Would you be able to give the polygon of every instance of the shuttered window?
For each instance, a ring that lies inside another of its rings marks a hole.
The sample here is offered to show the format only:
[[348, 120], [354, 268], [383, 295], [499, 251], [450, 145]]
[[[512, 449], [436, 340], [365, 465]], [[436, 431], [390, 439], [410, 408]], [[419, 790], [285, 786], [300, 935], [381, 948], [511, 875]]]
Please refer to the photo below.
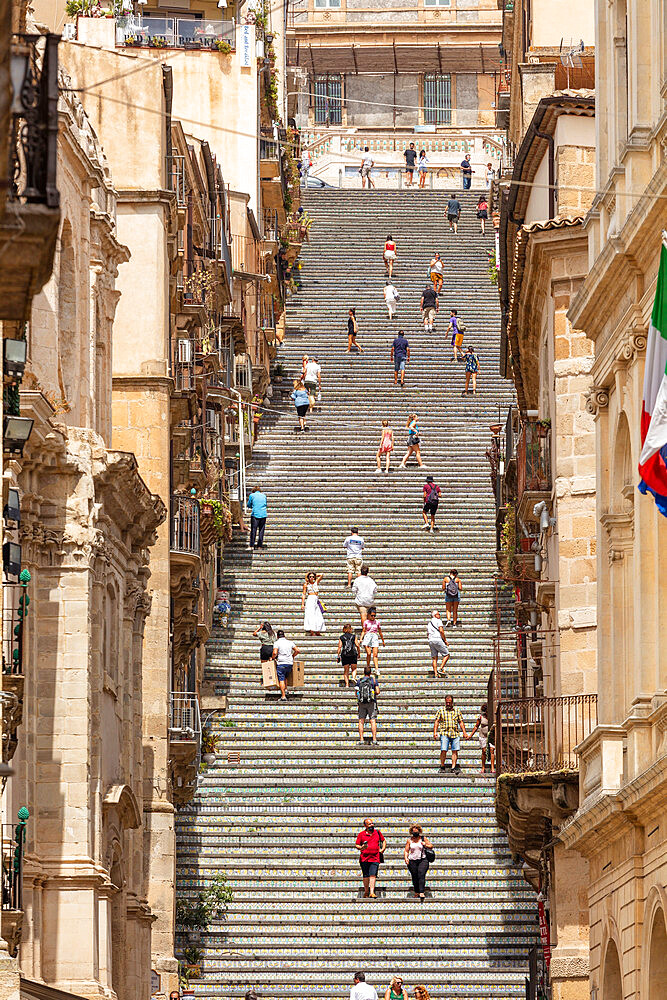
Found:
[[328, 74], [316, 77], [315, 84], [315, 124], [342, 125], [342, 82], [340, 74]]
[[451, 76], [447, 74], [424, 73], [423, 84], [424, 123], [436, 125], [451, 125]]

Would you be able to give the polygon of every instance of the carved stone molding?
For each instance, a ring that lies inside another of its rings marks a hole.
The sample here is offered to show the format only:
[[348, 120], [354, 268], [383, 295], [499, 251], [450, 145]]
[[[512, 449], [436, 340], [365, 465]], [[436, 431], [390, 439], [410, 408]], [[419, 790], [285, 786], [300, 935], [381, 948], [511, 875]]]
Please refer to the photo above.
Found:
[[624, 559], [627, 552], [632, 550], [634, 538], [634, 510], [614, 514], [609, 512], [601, 515], [600, 520], [607, 532], [608, 538], [608, 551], [610, 564]]
[[647, 337], [644, 330], [632, 329], [629, 334], [622, 344], [618, 356], [621, 361], [630, 364], [638, 354], [645, 352], [647, 341]]
[[586, 402], [586, 411], [596, 417], [600, 410], [608, 407], [609, 403], [609, 392], [607, 387], [592, 385], [585, 394]]

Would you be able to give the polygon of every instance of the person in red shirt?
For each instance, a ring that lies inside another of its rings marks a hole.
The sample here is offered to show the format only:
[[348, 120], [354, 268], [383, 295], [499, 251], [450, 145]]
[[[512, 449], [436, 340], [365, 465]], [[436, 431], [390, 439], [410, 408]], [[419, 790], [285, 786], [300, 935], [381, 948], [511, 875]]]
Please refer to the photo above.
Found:
[[380, 855], [386, 848], [386, 842], [380, 830], [375, 828], [372, 818], [365, 818], [364, 823], [364, 829], [357, 835], [356, 846], [360, 853], [360, 865], [362, 870], [364, 889], [364, 897], [376, 898], [375, 889], [375, 884], [379, 866], [381, 860]]

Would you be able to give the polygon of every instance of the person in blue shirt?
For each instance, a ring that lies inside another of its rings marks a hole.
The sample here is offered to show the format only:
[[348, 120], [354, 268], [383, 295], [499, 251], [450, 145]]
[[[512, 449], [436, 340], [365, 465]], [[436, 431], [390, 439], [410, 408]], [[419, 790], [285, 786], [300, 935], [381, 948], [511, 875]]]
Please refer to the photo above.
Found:
[[394, 385], [396, 385], [400, 372], [400, 384], [404, 387], [405, 371], [406, 363], [410, 361], [410, 350], [408, 341], [406, 338], [403, 330], [399, 330], [398, 336], [393, 341], [391, 349], [391, 358], [394, 363]]
[[265, 527], [267, 516], [267, 495], [261, 491], [259, 484], [248, 496], [247, 505], [251, 513], [250, 548], [263, 548]]
[[309, 395], [302, 380], [296, 380], [294, 383], [294, 389], [291, 395], [294, 403], [299, 421], [299, 427], [297, 430], [305, 431], [307, 429], [305, 423], [305, 417], [309, 407]]

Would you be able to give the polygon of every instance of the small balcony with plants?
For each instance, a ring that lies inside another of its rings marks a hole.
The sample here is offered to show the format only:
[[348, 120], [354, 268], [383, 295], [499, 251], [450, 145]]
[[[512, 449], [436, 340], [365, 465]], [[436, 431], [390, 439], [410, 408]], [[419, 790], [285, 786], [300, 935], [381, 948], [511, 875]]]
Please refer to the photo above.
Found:
[[18, 823], [14, 825], [4, 823], [0, 825], [0, 853], [2, 868], [2, 900], [0, 933], [7, 945], [10, 956], [15, 957], [18, 952], [22, 934], [23, 908], [23, 867], [27, 824], [30, 814], [28, 809], [24, 806], [18, 810]]
[[116, 17], [116, 45], [129, 48], [180, 49], [213, 52], [228, 54], [234, 52], [236, 45], [236, 23], [234, 19], [217, 20], [200, 18], [164, 16], [147, 16], [131, 14], [122, 14]]
[[539, 419], [531, 414], [522, 420], [516, 447], [517, 514], [521, 523], [527, 526], [539, 522], [539, 516], [534, 513], [534, 507], [542, 501], [550, 501], [552, 487], [551, 464], [551, 432], [550, 421]]

